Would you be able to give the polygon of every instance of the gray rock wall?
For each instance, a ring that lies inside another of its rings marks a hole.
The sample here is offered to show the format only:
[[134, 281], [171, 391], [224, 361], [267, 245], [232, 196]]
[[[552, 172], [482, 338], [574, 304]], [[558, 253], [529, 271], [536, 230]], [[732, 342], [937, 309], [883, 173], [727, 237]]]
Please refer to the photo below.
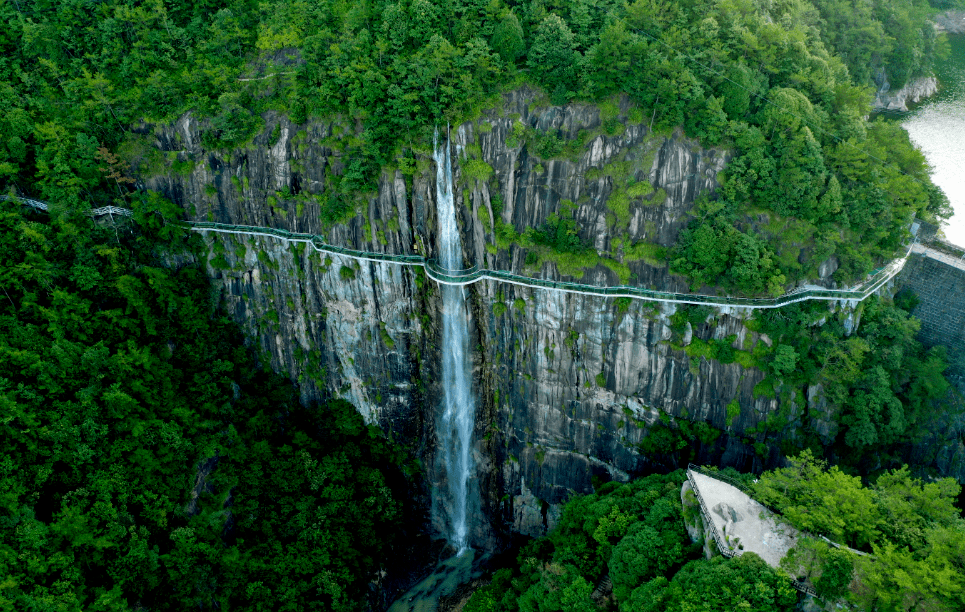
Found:
[[[671, 308], [634, 300], [628, 307], [610, 299], [526, 288], [486, 281], [466, 288], [472, 314], [473, 367], [477, 405], [474, 460], [484, 519], [471, 537], [475, 545], [494, 546], [509, 530], [538, 535], [557, 520], [562, 503], [572, 494], [590, 492], [595, 479], [622, 479], [695, 461], [755, 470], [780, 464], [779, 443], [806, 423], [831, 440], [830, 411], [819, 388], [784, 391], [786, 402], [754, 391], [765, 375], [755, 367], [709, 360], [686, 348], [694, 342], [733, 337], [735, 347], [749, 350], [764, 339], [743, 325], [748, 313], [720, 311], [682, 333], [670, 329]], [[457, 208], [466, 263], [548, 277], [567, 278], [551, 260], [533, 270], [518, 247], [496, 248], [496, 202], [503, 201], [499, 219], [519, 232], [541, 224], [568, 200], [573, 203], [581, 237], [632, 272], [631, 283], [672, 291], [687, 290], [687, 281], [670, 274], [665, 264], [626, 260], [614, 241], [630, 239], [671, 246], [699, 194], [712, 191], [728, 153], [705, 150], [680, 135], [653, 136], [625, 104], [618, 109], [617, 126], [605, 133], [597, 106], [543, 106], [534, 92], [521, 90], [506, 96], [500, 108], [452, 129]], [[230, 313], [244, 328], [251, 343], [274, 369], [289, 374], [306, 401], [342, 396], [428, 466], [434, 465], [434, 425], [440, 405], [440, 293], [419, 269], [384, 263], [356, 263], [277, 239], [208, 234], [208, 269]], [[433, 255], [436, 241], [434, 170], [427, 150], [417, 151], [415, 172], [385, 171], [374, 194], [353, 200], [345, 222], [325, 223], [321, 211], [344, 164], [348, 125], [337, 119], [293, 126], [285, 117], [268, 115], [265, 128], [248, 146], [228, 152], [208, 151], [201, 143], [205, 124], [187, 116], [148, 135], [165, 155], [169, 169], [143, 179], [146, 187], [163, 192], [183, 207], [189, 219], [267, 226], [320, 234], [331, 244], [388, 253]], [[626, 220], [617, 219], [607, 203], [630, 183], [646, 180], [654, 192], [630, 202]], [[565, 143], [582, 142], [551, 160], [538, 158], [532, 134], [555, 134]], [[601, 265], [585, 272], [581, 282], [619, 284], [614, 269]], [[489, 179], [469, 182], [464, 171], [474, 158], [493, 168]], [[768, 434], [763, 424], [776, 415], [788, 426]], [[530, 141], [516, 136], [528, 125]], [[727, 406], [736, 400], [739, 410], [728, 415]]]
[[965, 363], [965, 270], [921, 254], [912, 254], [897, 282], [896, 287], [912, 289], [920, 301], [911, 314], [922, 322], [918, 337], [926, 346], [944, 345], [948, 348], [950, 361], [959, 366], [954, 373], [960, 376], [965, 373], [961, 368]]
[[940, 32], [946, 32], [952, 34], [960, 34], [965, 33], [965, 11], [961, 10], [949, 10], [934, 17], [936, 24], [936, 30]]
[[875, 96], [872, 106], [875, 111], [898, 111], [905, 112], [909, 110], [908, 105], [917, 103], [926, 98], [938, 92], [938, 80], [934, 77], [921, 77], [913, 79], [897, 90], [891, 90], [890, 85], [882, 70], [878, 77], [881, 82]]

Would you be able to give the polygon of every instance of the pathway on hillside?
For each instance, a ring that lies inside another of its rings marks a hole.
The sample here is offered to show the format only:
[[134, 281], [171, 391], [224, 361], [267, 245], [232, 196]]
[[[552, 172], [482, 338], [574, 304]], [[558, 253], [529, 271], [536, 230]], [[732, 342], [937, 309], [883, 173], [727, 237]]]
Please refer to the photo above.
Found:
[[[234, 225], [211, 222], [188, 221], [183, 222], [191, 231], [233, 234], [255, 237], [266, 237], [309, 244], [318, 252], [364, 261], [423, 267], [430, 278], [440, 284], [463, 286], [486, 280], [490, 280], [522, 286], [604, 297], [623, 297], [657, 302], [755, 309], [772, 309], [807, 300], [861, 302], [901, 272], [911, 252], [923, 254], [965, 270], [965, 262], [919, 243], [913, 244], [906, 255], [873, 272], [863, 281], [852, 287], [841, 289], [829, 289], [812, 285], [802, 286], [776, 298], [749, 298], [664, 292], [629, 286], [602, 287], [578, 283], [528, 277], [504, 271], [474, 267], [464, 270], [447, 270], [433, 260], [417, 255], [399, 255], [350, 249], [327, 244], [321, 236], [267, 227]], [[131, 210], [110, 206], [91, 210], [91, 216], [114, 215], [132, 216]], [[46, 212], [49, 206], [41, 201], [24, 198], [17, 198], [23, 203]]]
[[[688, 482], [697, 499], [705, 525], [709, 527], [718, 549], [723, 556], [730, 558], [749, 552], [755, 553], [772, 567], [779, 568], [781, 561], [801, 538], [816, 538], [835, 548], [842, 549], [859, 556], [868, 556], [868, 554], [836, 543], [823, 536], [803, 533], [782, 521], [780, 515], [750, 497], [744, 485], [737, 481], [727, 482], [725, 476], [691, 464], [687, 470]], [[800, 591], [816, 595], [812, 584], [792, 579], [792, 583]]]
[[[795, 546], [800, 535], [797, 530], [779, 521], [776, 515], [735, 486], [696, 471], [692, 466], [687, 469], [688, 481], [697, 498], [704, 522], [710, 529], [720, 553], [727, 558], [736, 557], [748, 551], [759, 555], [767, 564], [776, 569], [789, 550]], [[798, 590], [813, 595], [817, 594], [811, 585], [791, 578], [793, 584]]]

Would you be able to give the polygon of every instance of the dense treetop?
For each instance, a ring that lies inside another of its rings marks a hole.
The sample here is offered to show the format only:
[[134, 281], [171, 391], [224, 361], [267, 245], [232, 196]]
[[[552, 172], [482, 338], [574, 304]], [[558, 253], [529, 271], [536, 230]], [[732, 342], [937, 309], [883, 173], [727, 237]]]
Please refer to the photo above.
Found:
[[[348, 120], [345, 172], [325, 188], [348, 194], [368, 194], [380, 169], [424, 148], [436, 123], [474, 119], [503, 92], [526, 82], [544, 90], [549, 103], [607, 102], [624, 95], [660, 135], [679, 128], [708, 147], [726, 147], [734, 153], [716, 197], [701, 201], [671, 254], [672, 268], [694, 280], [748, 293], [777, 293], [835, 255], [839, 280], [851, 280], [899, 251], [912, 216], [947, 216], [947, 200], [929, 181], [927, 164], [897, 125], [867, 121], [870, 82], [882, 70], [895, 87], [927, 71], [944, 46], [925, 22], [930, 8], [919, 0], [837, 2], [822, 0], [450, 1], [154, 0], [1, 0], [0, 13], [0, 189], [49, 200], [53, 214], [41, 217], [5, 200], [0, 206], [0, 609], [183, 609], [194, 606], [275, 610], [357, 608], [370, 577], [403, 523], [406, 467], [400, 454], [343, 402], [303, 407], [289, 384], [261, 370], [212, 300], [203, 269], [191, 262], [193, 245], [170, 223], [180, 212], [155, 195], [135, 192], [131, 161], [145, 156], [131, 130], [143, 122], [168, 122], [189, 111], [208, 120], [203, 143], [212, 150], [245, 147], [272, 109], [300, 122], [338, 114]], [[498, 575], [477, 609], [545, 610], [589, 608], [594, 586], [605, 573], [613, 579], [615, 601], [625, 609], [788, 609], [796, 600], [786, 576], [753, 559], [701, 561], [681, 528], [680, 473], [612, 486], [570, 503], [555, 533], [523, 550], [520, 568]], [[942, 355], [914, 343], [915, 324], [899, 307], [872, 301], [857, 335], [836, 324], [812, 325], [821, 315], [802, 306], [761, 318], [775, 348], [746, 356], [722, 342], [691, 345], [696, 358], [747, 359], [772, 377], [763, 394], [799, 389], [818, 376], [841, 414], [833, 452], [860, 469], [870, 452], [893, 465], [895, 446], [913, 441], [930, 403], [945, 392]], [[864, 509], [865, 529], [839, 533], [897, 571], [863, 582], [884, 609], [915, 609], [933, 601], [961, 603], [961, 523], [949, 513], [950, 488], [925, 486], [899, 471], [880, 477], [872, 494], [833, 470], [784, 500], [788, 515], [830, 532], [839, 527], [824, 515], [800, 516], [839, 486]], [[565, 252], [584, 251], [575, 221], [565, 211], [525, 240]], [[132, 227], [100, 227], [83, 214], [89, 207], [115, 202], [136, 210]], [[828, 589], [840, 589], [846, 565], [833, 558], [819, 570]], [[760, 444], [786, 424], [783, 411], [762, 426]], [[533, 146], [535, 153], [550, 159], [560, 150]], [[795, 571], [813, 562], [805, 550]]]
[[674, 270], [692, 277], [695, 286], [711, 283], [748, 293], [779, 293], [790, 282], [815, 275], [818, 265], [835, 254], [841, 280], [857, 278], [899, 250], [911, 217], [948, 215], [946, 199], [929, 181], [926, 163], [897, 126], [867, 122], [870, 76], [883, 69], [895, 86], [926, 71], [945, 47], [925, 19], [933, 9], [921, 0], [881, 0], [865, 3], [794, 0], [777, 3], [749, 0], [514, 2], [491, 0], [315, 2], [281, 0], [49, 2], [7, 0], [0, 5], [0, 98], [6, 110], [0, 144], [0, 190], [12, 188], [49, 199], [96, 200], [100, 145], [128, 161], [139, 155], [125, 133], [142, 121], [169, 121], [188, 110], [212, 120], [204, 141], [213, 148], [242, 146], [263, 126], [260, 113], [274, 108], [298, 121], [337, 114], [356, 120], [356, 130], [347, 141], [347, 168], [325, 188], [350, 195], [370, 190], [381, 166], [395, 164], [408, 147], [424, 148], [436, 123], [472, 118], [500, 92], [526, 81], [544, 89], [553, 103], [605, 100], [616, 94], [627, 95], [660, 134], [680, 126], [707, 146], [725, 146], [735, 151], [716, 201], [702, 204], [671, 257]]
[[[959, 610], [965, 603], [965, 522], [954, 502], [961, 489], [951, 478], [929, 483], [911, 477], [906, 467], [880, 475], [872, 487], [803, 453], [788, 468], [764, 473], [758, 481], [729, 469], [722, 472], [732, 480], [744, 481], [752, 494], [785, 514], [781, 519], [811, 534], [826, 534], [842, 542], [866, 548], [871, 556], [833, 547], [810, 535], [802, 536], [777, 568], [772, 568], [753, 552], [728, 559], [718, 555], [705, 560], [703, 542], [692, 544], [683, 524], [699, 525], [699, 506], [691, 491], [681, 498], [684, 471], [638, 479], [626, 484], [606, 483], [591, 495], [575, 497], [567, 503], [557, 526], [546, 536], [523, 547], [514, 566], [496, 571], [487, 585], [477, 590], [465, 608], [466, 612], [525, 612], [588, 611], [618, 608], [622, 612], [670, 612], [751, 610], [770, 612], [798, 610], [800, 594], [792, 586], [791, 578], [817, 589], [823, 609], [836, 609], [847, 602], [854, 610], [883, 611]], [[612, 594], [597, 588], [605, 575], [612, 581]]]
[[[681, 503], [680, 487], [686, 477], [681, 470], [666, 476], [649, 476], [626, 484], [608, 483], [593, 494], [572, 499], [566, 505], [557, 527], [545, 537], [534, 541], [520, 550], [517, 566], [497, 571], [488, 585], [478, 590], [465, 607], [466, 612], [588, 612], [616, 607], [621, 611], [756, 610], [760, 612], [778, 612], [793, 609], [798, 597], [787, 576], [769, 567], [760, 557], [750, 554], [732, 561], [719, 557], [709, 561], [702, 558], [701, 547], [691, 543], [684, 526], [685, 510]], [[594, 589], [604, 576], [609, 576], [613, 586], [612, 594], [594, 596]]]
[[907, 466], [879, 474], [872, 486], [864, 486], [861, 480], [814, 458], [811, 453], [805, 452], [790, 461], [790, 467], [764, 473], [750, 488], [754, 497], [781, 512], [785, 520], [808, 533], [825, 535], [837, 542], [872, 553], [866, 556], [831, 548], [821, 541], [804, 537], [781, 565], [786, 571], [816, 583], [826, 599], [844, 598], [865, 610], [953, 610], [965, 607], [965, 521], [955, 504], [962, 488], [951, 478], [923, 481], [911, 476]]
[[49, 217], [10, 201], [0, 201], [0, 577], [0, 610], [182, 610], [193, 607], [262, 610], [358, 609], [369, 583], [402, 527], [409, 491], [401, 451], [386, 441], [376, 426], [366, 426], [354, 407], [342, 401], [304, 407], [288, 380], [259, 368], [237, 329], [213, 304], [210, 283], [192, 254], [200, 251], [175, 228], [160, 224], [161, 199], [134, 199], [135, 219], [131, 226], [101, 227], [58, 206]]

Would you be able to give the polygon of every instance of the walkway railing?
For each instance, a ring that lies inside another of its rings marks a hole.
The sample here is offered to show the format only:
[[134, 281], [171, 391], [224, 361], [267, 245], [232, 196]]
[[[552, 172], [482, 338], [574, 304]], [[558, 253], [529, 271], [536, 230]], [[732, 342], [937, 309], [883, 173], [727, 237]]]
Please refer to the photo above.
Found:
[[728, 546], [717, 528], [716, 524], [711, 517], [709, 508], [704, 500], [696, 483], [692, 475], [694, 471], [688, 466], [687, 473], [687, 477], [692, 489], [695, 494], [704, 517], [705, 521], [710, 523], [711, 531], [713, 537], [721, 554], [727, 558], [731, 558], [738, 555], [740, 551], [735, 551]]
[[586, 284], [529, 277], [510, 272], [476, 267], [455, 271], [444, 268], [437, 261], [416, 255], [397, 255], [349, 249], [328, 244], [319, 236], [272, 228], [223, 224], [211, 222], [184, 222], [191, 230], [258, 236], [266, 236], [310, 244], [318, 251], [362, 260], [424, 266], [427, 276], [438, 283], [448, 285], [469, 285], [486, 279], [522, 286], [544, 288], [566, 292], [605, 297], [625, 297], [652, 301], [717, 306], [732, 306], [754, 309], [768, 309], [808, 300], [836, 301], [841, 300], [862, 301], [899, 273], [907, 260], [907, 255], [874, 272], [860, 284], [848, 289], [802, 288], [776, 298], [748, 298], [665, 292], [629, 286], [600, 287]]
[[[113, 214], [130, 217], [134, 213], [129, 209], [121, 208], [113, 206], [108, 206], [93, 209], [88, 213], [91, 217], [102, 216], [106, 214]], [[49, 212], [49, 207], [47, 203], [40, 201], [22, 197], [14, 198], [10, 198], [9, 196], [3, 195], [0, 200], [15, 199], [22, 203], [42, 211]]]
[[[820, 287], [801, 287], [775, 298], [750, 298], [667, 292], [629, 286], [598, 287], [594, 285], [529, 277], [510, 272], [476, 267], [455, 271], [444, 268], [437, 261], [417, 255], [402, 255], [365, 251], [327, 244], [322, 236], [266, 227], [237, 225], [198, 221], [177, 222], [193, 231], [268, 237], [309, 244], [317, 251], [364, 261], [423, 267], [428, 277], [440, 284], [463, 286], [486, 280], [600, 297], [624, 297], [648, 301], [754, 309], [769, 309], [809, 300], [838, 301], [862, 301], [898, 274], [906, 263], [908, 254], [873, 272], [862, 282], [853, 287], [845, 289], [828, 289]], [[91, 216], [109, 214], [132, 215], [130, 210], [110, 206], [91, 210]], [[46, 203], [25, 198], [17, 198], [23, 203], [44, 211], [49, 210]]]

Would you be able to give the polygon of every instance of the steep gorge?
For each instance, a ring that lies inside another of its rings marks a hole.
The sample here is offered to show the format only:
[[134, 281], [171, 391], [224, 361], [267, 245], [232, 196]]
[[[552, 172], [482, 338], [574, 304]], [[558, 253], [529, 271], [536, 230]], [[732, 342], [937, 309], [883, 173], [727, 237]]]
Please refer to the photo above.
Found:
[[[691, 356], [685, 349], [691, 341], [730, 338], [736, 349], [770, 341], [745, 326], [746, 313], [722, 310], [682, 328], [670, 322], [674, 308], [485, 282], [468, 287], [473, 374], [477, 392], [473, 458], [486, 521], [469, 521], [478, 528], [468, 537], [475, 546], [492, 547], [510, 531], [536, 535], [553, 525], [563, 501], [573, 492], [588, 492], [596, 478], [621, 480], [692, 459], [750, 470], [779, 465], [781, 440], [805, 422], [829, 441], [835, 435], [819, 388], [786, 391], [791, 403], [754, 391], [765, 376], [758, 369]], [[631, 106], [549, 106], [525, 88], [504, 96], [502, 107], [452, 129], [455, 202], [465, 263], [553, 278], [579, 278], [585, 283], [611, 285], [627, 282], [668, 291], [688, 291], [689, 283], [654, 257], [629, 258], [625, 242], [635, 241], [657, 249], [671, 246], [700, 194], [713, 191], [729, 156], [726, 151], [705, 150], [678, 134], [655, 136]], [[210, 234], [209, 272], [221, 289], [221, 298], [272, 367], [297, 381], [303, 398], [343, 397], [430, 467], [437, 453], [436, 424], [441, 406], [442, 291], [417, 269], [386, 263], [359, 264], [279, 240]], [[144, 178], [144, 183], [182, 205], [189, 219], [275, 227], [324, 235], [330, 244], [380, 252], [436, 256], [439, 247], [435, 179], [429, 151], [415, 151], [414, 167], [384, 170], [376, 195], [354, 202], [355, 214], [345, 222], [326, 225], [320, 217], [334, 177], [344, 173], [343, 143], [351, 131], [339, 120], [296, 125], [276, 115], [246, 148], [225, 152], [207, 151], [202, 144], [205, 124], [187, 115], [175, 124], [143, 131], [165, 155], [168, 169]], [[541, 225], [566, 206], [573, 210], [580, 236], [600, 254], [584, 272], [565, 260], [528, 262], [522, 250], [498, 236], [500, 221], [518, 233]], [[697, 424], [685, 449], [659, 441], [672, 421]], [[651, 186], [636, 206], [614, 206], [632, 183]], [[788, 424], [777, 435], [757, 434], [758, 426], [776, 416]], [[539, 158], [540, 138], [556, 134], [556, 157]], [[637, 445], [647, 440], [661, 452], [645, 453]], [[851, 318], [853, 306], [841, 305], [838, 315]]]

